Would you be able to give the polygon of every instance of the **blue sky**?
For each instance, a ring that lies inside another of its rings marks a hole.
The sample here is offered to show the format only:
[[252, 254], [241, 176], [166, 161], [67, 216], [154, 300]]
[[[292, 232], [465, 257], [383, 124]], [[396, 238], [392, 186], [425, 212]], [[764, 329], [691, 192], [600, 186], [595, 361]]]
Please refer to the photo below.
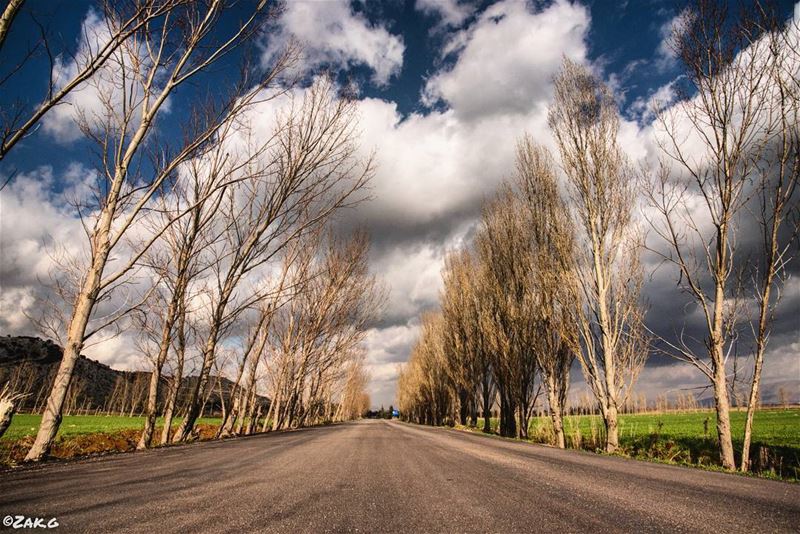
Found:
[[[390, 289], [386, 312], [367, 338], [374, 405], [393, 403], [397, 365], [405, 360], [416, 335], [420, 312], [436, 306], [443, 253], [468, 241], [483, 201], [512, 170], [514, 141], [526, 131], [545, 146], [553, 146], [545, 121], [552, 79], [564, 55], [589, 66], [613, 88], [624, 117], [619, 139], [634, 161], [653, 156], [648, 101], [672, 102], [679, 67], [664, 41], [682, 4], [673, 0], [607, 1], [523, 1], [395, 0], [375, 1], [304, 0], [287, 3], [285, 12], [262, 38], [259, 59], [268, 64], [273, 54], [292, 38], [304, 44], [304, 58], [298, 67], [309, 76], [323, 67], [334, 71], [342, 83], [353, 82], [358, 86], [362, 152], [375, 154], [378, 168], [373, 185], [374, 200], [343, 217], [342, 226], [365, 225], [373, 237], [372, 270], [384, 278]], [[2, 195], [2, 280], [4, 288], [0, 308], [0, 334], [33, 333], [24, 313], [33, 307], [49, 268], [43, 243], [49, 239], [71, 244], [75, 219], [58, 193], [71, 187], [94, 168], [89, 144], [76, 133], [70, 107], [91, 106], [92, 91], [85, 90], [73, 103], [46, 117], [40, 128], [0, 164], [0, 178], [17, 172], [17, 177]], [[93, 13], [92, 2], [29, 0], [0, 58], [3, 69], [35, 42], [38, 30], [32, 15], [65, 50], [74, 51]], [[168, 111], [159, 117], [159, 133], [166, 139], [179, 133], [182, 118], [193, 101], [233, 80], [237, 57], [232, 56], [220, 67], [172, 97]], [[661, 271], [649, 281], [650, 322], [665, 331], [678, 328], [688, 315], [671, 273]], [[2, 106], [18, 101], [33, 106], [46, 91], [47, 59], [41, 54], [0, 88]], [[800, 346], [789, 325], [777, 330], [772, 346], [777, 355], [765, 375], [766, 382], [800, 378]], [[698, 384], [702, 377], [686, 367], [656, 359], [642, 375], [642, 389], [650, 393]], [[92, 347], [87, 354], [117, 367], [138, 368], [143, 365], [130, 340], [123, 336]], [[787, 16], [800, 17], [800, 9], [791, 1], [778, 2]], [[226, 25], [236, 23], [236, 11], [226, 15]]]
[[[350, 9], [355, 16], [362, 16], [372, 27], [382, 27], [401, 40], [404, 47], [402, 64], [384, 85], [373, 83], [373, 70], [368, 64], [353, 62], [343, 68], [335, 63], [319, 65], [335, 69], [343, 80], [356, 80], [363, 96], [395, 102], [400, 114], [425, 113], [430, 109], [420, 99], [428, 77], [454, 64], [457, 54], [441, 57], [441, 51], [458, 28], [468, 27], [494, 1], [462, 2], [466, 16], [458, 26], [443, 26], [442, 16], [432, 8], [425, 10], [418, 8], [415, 0], [389, 0], [383, 1], [351, 2]], [[623, 106], [645, 97], [674, 77], [674, 65], [669, 65], [664, 69], [651, 67], [663, 39], [662, 29], [676, 14], [676, 2], [656, 0], [628, 3], [623, 8], [615, 2], [585, 2], [592, 21], [586, 37], [589, 59], [601, 67], [619, 86]], [[60, 50], [75, 51], [82, 24], [93, 7], [93, 2], [85, 0], [63, 1], [33, 0], [19, 18], [5, 55], [11, 58], [18, 58], [36, 43], [39, 30], [37, 22], [43, 25]], [[67, 143], [48, 135], [34, 135], [3, 163], [2, 170], [29, 168], [40, 164], [43, 150], [49, 154], [47, 164], [57, 168], [67, 166], [76, 159], [81, 160], [87, 146], [79, 141]], [[46, 85], [40, 82], [47, 76], [48, 62], [45, 54], [39, 53], [3, 89], [3, 101], [36, 102], [45, 95]], [[179, 113], [182, 99], [190, 99], [237, 75], [235, 55], [211, 77], [205, 78], [201, 86], [181, 91], [173, 104]], [[546, 6], [549, 2], [532, 2], [527, 5], [532, 10]], [[309, 6], [339, 0], [301, 1]], [[170, 121], [163, 120], [160, 128], [169, 130]], [[429, 2], [444, 6], [448, 1]], [[231, 25], [235, 18], [226, 19]]]

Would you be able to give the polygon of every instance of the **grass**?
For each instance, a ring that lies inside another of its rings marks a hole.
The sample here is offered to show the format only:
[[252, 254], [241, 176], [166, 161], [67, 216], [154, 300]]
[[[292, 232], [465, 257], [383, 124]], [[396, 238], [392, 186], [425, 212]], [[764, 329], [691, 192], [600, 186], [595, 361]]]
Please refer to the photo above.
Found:
[[[637, 458], [713, 468], [719, 465], [716, 432], [716, 415], [711, 409], [702, 411], [631, 414], [621, 415], [619, 434], [622, 454]], [[763, 475], [800, 480], [800, 409], [766, 409], [756, 412], [751, 450], [751, 459], [754, 468]], [[605, 437], [605, 431], [601, 416], [570, 416], [565, 418], [565, 431], [568, 447], [590, 450], [602, 450]], [[552, 443], [552, 429], [549, 417], [531, 418], [529, 426], [529, 439], [535, 442]], [[746, 415], [744, 411], [733, 411], [731, 415], [733, 441], [738, 463], [741, 453], [743, 428]], [[491, 424], [493, 431], [497, 432], [498, 420], [492, 419]], [[478, 428], [482, 428], [482, 420], [478, 420]]]
[[[620, 437], [622, 441], [647, 437], [657, 434], [666, 439], [688, 439], [705, 438], [716, 439], [716, 414], [712, 411], [701, 412], [646, 414], [625, 414], [620, 417]], [[800, 447], [800, 410], [762, 410], [755, 413], [754, 420], [754, 430], [753, 441], [762, 443], [769, 446]], [[584, 436], [590, 436], [592, 424], [597, 428], [603, 428], [602, 419], [598, 416], [570, 416], [565, 423], [567, 428], [573, 428], [576, 424], [580, 426], [581, 432]], [[731, 412], [731, 423], [734, 440], [740, 443], [743, 432], [746, 413], [742, 411]], [[532, 435], [543, 422], [535, 419], [530, 426]]]
[[[143, 428], [145, 418], [138, 416], [133, 417], [110, 415], [76, 415], [74, 416], [64, 416], [57, 437], [64, 437], [97, 433], [112, 433], [125, 430], [139, 430]], [[35, 436], [41, 421], [41, 415], [31, 414], [15, 414], [11, 424], [0, 440], [19, 440], [29, 436]], [[199, 418], [198, 424], [220, 425], [221, 418]], [[173, 423], [174, 427], [180, 424], [182, 418], [174, 418]], [[163, 427], [163, 419], [159, 418], [156, 423], [156, 427]]]
[[[50, 458], [64, 459], [75, 458], [90, 455], [133, 451], [141, 435], [145, 418], [140, 416], [134, 417], [111, 415], [78, 415], [64, 417], [50, 452]], [[10, 426], [0, 440], [0, 466], [12, 466], [20, 464], [34, 441], [41, 419], [41, 415], [27, 414], [16, 414]], [[221, 422], [221, 418], [200, 418], [197, 422], [192, 440], [206, 441], [214, 438]], [[155, 442], [159, 442], [164, 419], [159, 418], [156, 425]], [[182, 418], [178, 418], [173, 421], [175, 427], [180, 424]]]

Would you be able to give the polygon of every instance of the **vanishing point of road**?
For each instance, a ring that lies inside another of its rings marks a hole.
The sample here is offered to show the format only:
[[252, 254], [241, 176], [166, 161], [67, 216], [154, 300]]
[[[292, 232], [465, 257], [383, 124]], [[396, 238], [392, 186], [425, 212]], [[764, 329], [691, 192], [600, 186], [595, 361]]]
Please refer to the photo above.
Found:
[[800, 485], [556, 449], [451, 430], [416, 426], [393, 421], [372, 420], [79, 461], [0, 472], [0, 515], [57, 518], [59, 531], [80, 532], [594, 532], [616, 531], [711, 532], [776, 532], [800, 530]]

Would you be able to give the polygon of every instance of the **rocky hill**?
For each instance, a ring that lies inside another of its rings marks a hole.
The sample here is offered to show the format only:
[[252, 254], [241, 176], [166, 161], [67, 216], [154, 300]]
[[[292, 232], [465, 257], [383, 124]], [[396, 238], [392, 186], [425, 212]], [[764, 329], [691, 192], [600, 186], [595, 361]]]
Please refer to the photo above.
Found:
[[[65, 414], [99, 412], [137, 414], [144, 411], [150, 375], [145, 372], [117, 370], [82, 355], [76, 364], [75, 373], [65, 408]], [[20, 403], [19, 409], [23, 411], [41, 412], [43, 408], [63, 352], [61, 347], [51, 341], [29, 336], [0, 336], [0, 385], [9, 383], [13, 391], [27, 395]], [[233, 384], [229, 379], [212, 377], [205, 393], [206, 400], [204, 414], [211, 415], [221, 413], [223, 400], [228, 405]], [[191, 376], [184, 379], [178, 398], [179, 415], [185, 407], [189, 392], [196, 383], [197, 377]], [[265, 410], [269, 402], [267, 398], [259, 396]], [[161, 387], [161, 392], [166, 391], [166, 387]]]

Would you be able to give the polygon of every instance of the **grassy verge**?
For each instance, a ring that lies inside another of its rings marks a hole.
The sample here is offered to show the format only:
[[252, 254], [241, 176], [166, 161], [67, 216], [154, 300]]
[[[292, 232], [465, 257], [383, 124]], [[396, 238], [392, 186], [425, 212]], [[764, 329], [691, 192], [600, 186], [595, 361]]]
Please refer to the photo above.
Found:
[[[145, 418], [137, 416], [132, 417], [112, 415], [80, 415], [76, 416], [64, 416], [59, 431], [58, 436], [62, 437], [96, 433], [112, 433], [124, 430], [137, 430], [143, 428]], [[11, 424], [1, 439], [6, 440], [17, 440], [29, 436], [35, 436], [41, 421], [41, 415], [33, 414], [15, 414]], [[197, 424], [220, 425], [221, 418], [199, 418]], [[182, 418], [175, 418], [172, 425], [176, 426], [180, 424]], [[158, 418], [156, 425], [163, 428], [163, 419]]]
[[[50, 453], [51, 458], [68, 459], [91, 455], [134, 451], [141, 433], [145, 417], [136, 417], [101, 415], [83, 415], [81, 416], [65, 416]], [[16, 414], [11, 425], [0, 441], [0, 466], [14, 466], [22, 462], [26, 453], [33, 443], [41, 419], [41, 415], [25, 414]], [[220, 418], [202, 418], [198, 420], [194, 439], [201, 441], [213, 439], [221, 422]], [[158, 419], [155, 436], [158, 441], [163, 427], [163, 420]], [[182, 421], [179, 417], [174, 423], [175, 428]]]
[[[635, 458], [707, 468], [719, 468], [716, 435], [716, 417], [712, 410], [705, 411], [632, 414], [622, 415], [620, 419], [620, 436], [621, 454]], [[756, 413], [751, 458], [753, 469], [758, 475], [789, 480], [800, 480], [800, 409], [765, 409]], [[606, 433], [601, 418], [597, 416], [570, 416], [565, 419], [565, 430], [568, 448], [602, 452]], [[529, 426], [529, 441], [550, 444], [554, 442], [551, 423], [548, 417], [531, 418]], [[741, 442], [745, 412], [732, 412], [732, 424], [738, 463], [741, 453]], [[499, 422], [493, 418], [490, 423], [493, 432], [497, 433]], [[479, 418], [477, 427], [482, 428], [483, 420]]]

